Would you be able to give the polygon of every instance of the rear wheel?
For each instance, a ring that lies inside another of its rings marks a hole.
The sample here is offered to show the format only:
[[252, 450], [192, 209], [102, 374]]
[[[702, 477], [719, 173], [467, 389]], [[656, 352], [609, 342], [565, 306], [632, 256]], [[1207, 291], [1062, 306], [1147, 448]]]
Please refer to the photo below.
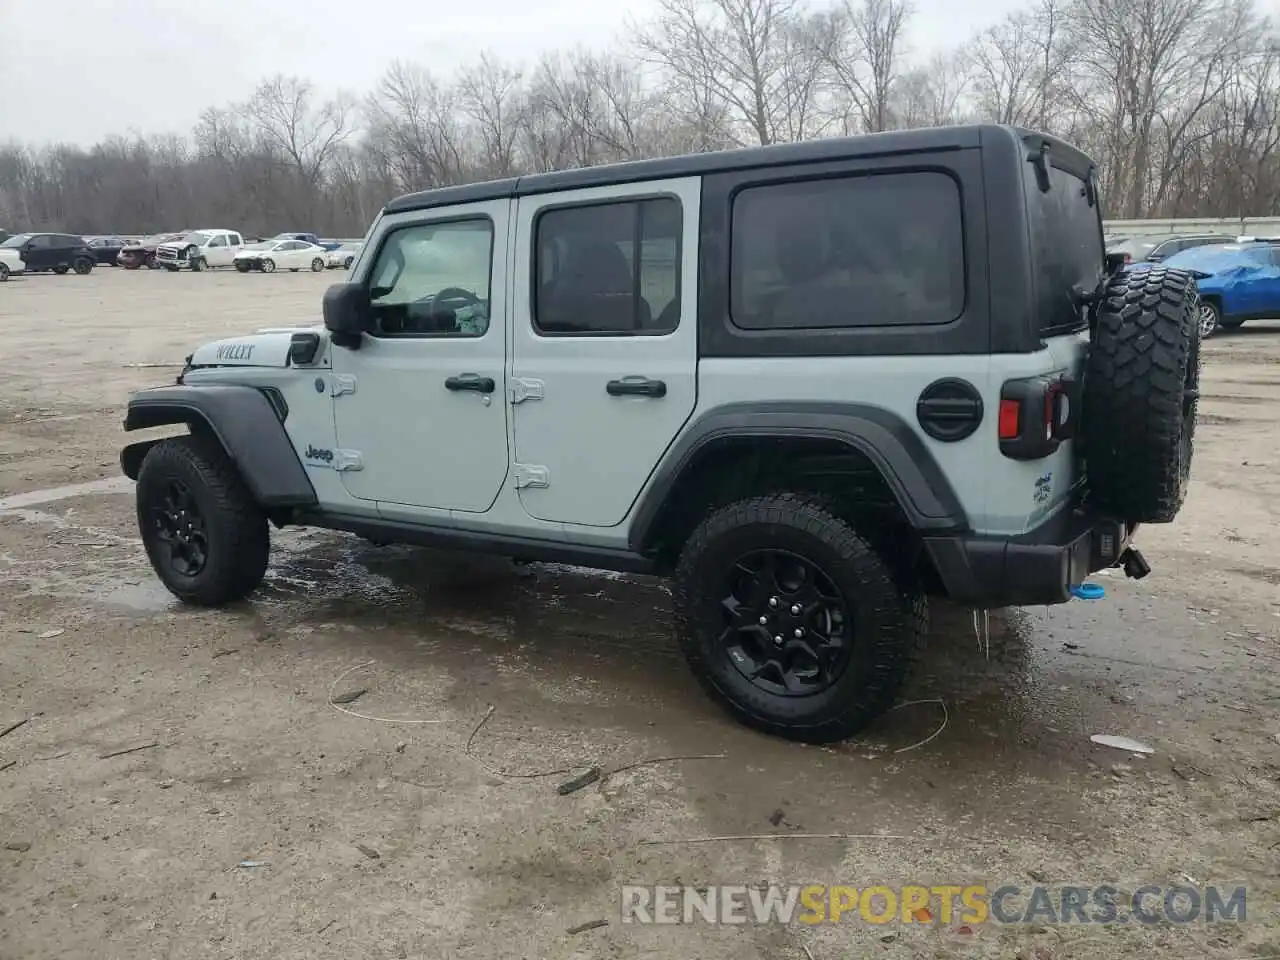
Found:
[[265, 273], [270, 273], [276, 271], [276, 264], [271, 258], [264, 258], [261, 262], [261, 270]]
[[818, 498], [792, 494], [774, 494], [735, 502], [714, 512], [699, 525], [684, 547], [675, 576], [674, 600], [680, 644], [697, 679], [709, 694], [745, 724], [790, 739], [819, 743], [846, 739], [891, 706], [919, 644], [923, 620], [919, 615], [921, 598], [896, 582], [889, 564], [853, 528]]
[[325, 269], [325, 265], [323, 259], [319, 258], [314, 258], [311, 263], [311, 270], [314, 272], [321, 272]]
[[1106, 511], [1132, 523], [1171, 523], [1184, 502], [1189, 481], [1199, 391], [1200, 341], [1205, 322], [1194, 279], [1182, 271], [1160, 268], [1133, 274], [1120, 274], [1109, 280], [1090, 342], [1083, 393], [1083, 445], [1090, 496]]
[[262, 582], [269, 558], [269, 535], [267, 519], [251, 497], [234, 466], [215, 439], [193, 435], [161, 441], [148, 452], [140, 468], [137, 486], [137, 518], [143, 543], [154, 570], [171, 593], [186, 603], [203, 606], [218, 606], [244, 598]]

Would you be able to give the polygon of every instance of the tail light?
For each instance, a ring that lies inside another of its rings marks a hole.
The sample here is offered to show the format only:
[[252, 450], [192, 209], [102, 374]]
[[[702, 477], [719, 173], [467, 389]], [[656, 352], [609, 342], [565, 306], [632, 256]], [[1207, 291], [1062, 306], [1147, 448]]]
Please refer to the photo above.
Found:
[[1079, 418], [1078, 382], [1067, 376], [1048, 376], [1007, 381], [1002, 387], [998, 428], [999, 447], [1002, 454], [1016, 460], [1040, 459], [1057, 451], [1061, 444], [1075, 436]]

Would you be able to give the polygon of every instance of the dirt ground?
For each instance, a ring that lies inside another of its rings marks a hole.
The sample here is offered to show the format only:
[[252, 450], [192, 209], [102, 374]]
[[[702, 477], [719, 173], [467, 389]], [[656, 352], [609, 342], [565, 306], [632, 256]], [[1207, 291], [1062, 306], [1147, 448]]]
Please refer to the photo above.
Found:
[[[1207, 958], [1280, 957], [1280, 522], [1280, 325], [1251, 326], [1207, 343], [1193, 492], [1178, 522], [1139, 535], [1154, 572], [1142, 583], [1105, 575], [1106, 600], [993, 614], [989, 660], [976, 642], [969, 612], [936, 607], [930, 646], [903, 699], [944, 701], [948, 724], [925, 745], [943, 718], [938, 703], [912, 703], [890, 713], [864, 738], [826, 750], [769, 739], [735, 726], [699, 693], [676, 654], [663, 584], [546, 565], [519, 571], [502, 562], [383, 547], [325, 532], [277, 534], [269, 583], [252, 603], [227, 611], [179, 609], [157, 583], [137, 542], [130, 486], [116, 467], [127, 392], [171, 379], [186, 352], [210, 337], [316, 318], [327, 276], [148, 273], [101, 269], [86, 277], [37, 276], [0, 285], [0, 528], [0, 727], [32, 718], [0, 739], [0, 958], [734, 958]], [[1244, 922], [1129, 924], [864, 923], [637, 926], [620, 922], [622, 884], [1046, 885], [1248, 887]], [[555, 789], [572, 774], [532, 775], [589, 762], [609, 768], [653, 757], [722, 753], [724, 758], [644, 764], [566, 796]], [[1089, 742], [1097, 732], [1135, 737], [1156, 750], [1146, 758]], [[373, 720], [339, 712], [329, 696], [366, 689], [348, 708]], [[883, 834], [887, 839], [804, 839], [791, 834]], [[650, 843], [763, 833], [787, 838]]]

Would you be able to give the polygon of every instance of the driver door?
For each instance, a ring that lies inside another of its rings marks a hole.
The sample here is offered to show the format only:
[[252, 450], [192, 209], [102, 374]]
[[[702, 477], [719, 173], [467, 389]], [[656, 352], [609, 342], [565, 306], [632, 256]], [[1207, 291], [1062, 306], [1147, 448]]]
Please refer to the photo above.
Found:
[[342, 467], [343, 484], [353, 497], [378, 502], [383, 513], [486, 512], [498, 497], [508, 472], [508, 452], [505, 389], [508, 227], [512, 200], [495, 201], [387, 217], [381, 222], [358, 280], [371, 289], [371, 327], [356, 350], [338, 347], [333, 350], [334, 415], [339, 448], [331, 463]]

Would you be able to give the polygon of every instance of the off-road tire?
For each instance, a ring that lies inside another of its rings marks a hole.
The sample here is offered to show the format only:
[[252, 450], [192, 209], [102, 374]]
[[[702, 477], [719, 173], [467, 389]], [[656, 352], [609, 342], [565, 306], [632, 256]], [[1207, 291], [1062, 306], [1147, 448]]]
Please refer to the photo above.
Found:
[[[261, 584], [267, 568], [269, 553], [269, 534], [267, 518], [252, 498], [229, 457], [214, 438], [199, 434], [162, 440], [148, 451], [140, 467], [136, 491], [137, 519], [143, 543], [154, 570], [171, 593], [187, 604], [214, 608], [243, 599]], [[188, 487], [201, 511], [206, 528], [208, 556], [204, 567], [195, 576], [185, 576], [169, 566], [164, 547], [156, 535], [150, 511], [173, 478]]]
[[[697, 527], [684, 546], [674, 576], [673, 597], [679, 643], [699, 684], [736, 719], [756, 729], [801, 742], [824, 743], [847, 739], [891, 706], [920, 646], [927, 619], [923, 598], [894, 575], [891, 565], [818, 495], [778, 493], [737, 501], [715, 510]], [[849, 604], [852, 614], [852, 651], [849, 663], [826, 690], [805, 696], [784, 696], [759, 689], [739, 671], [719, 642], [723, 627], [721, 586], [739, 556], [756, 549], [782, 549], [818, 563]]]
[[1084, 377], [1082, 411], [1083, 446], [1090, 499], [1105, 511], [1133, 523], [1171, 523], [1184, 502], [1189, 480], [1199, 386], [1199, 298], [1193, 277], [1182, 271], [1159, 268], [1137, 273], [1120, 273], [1110, 280], [1098, 308]]

